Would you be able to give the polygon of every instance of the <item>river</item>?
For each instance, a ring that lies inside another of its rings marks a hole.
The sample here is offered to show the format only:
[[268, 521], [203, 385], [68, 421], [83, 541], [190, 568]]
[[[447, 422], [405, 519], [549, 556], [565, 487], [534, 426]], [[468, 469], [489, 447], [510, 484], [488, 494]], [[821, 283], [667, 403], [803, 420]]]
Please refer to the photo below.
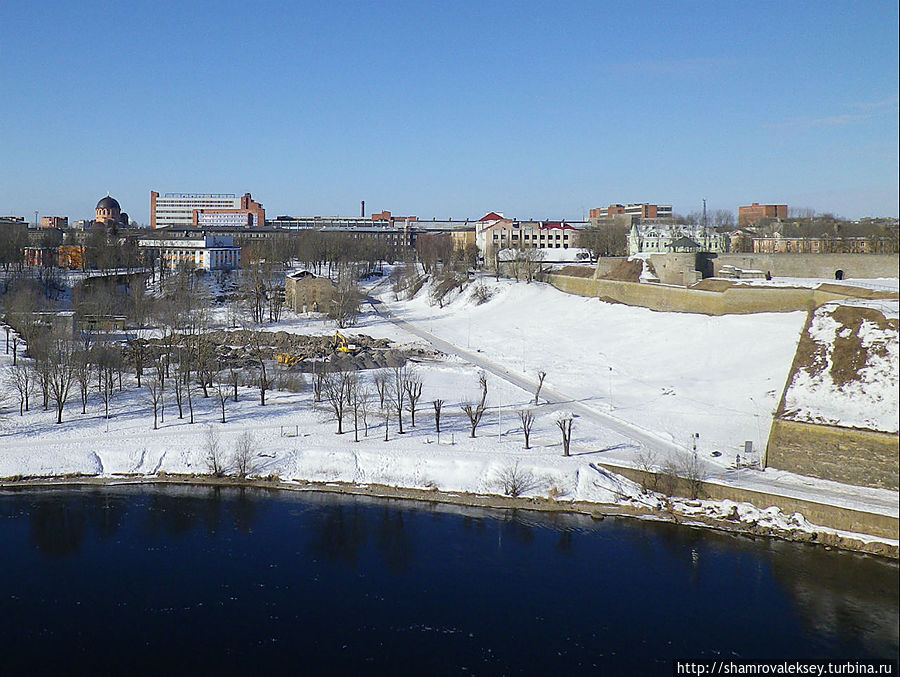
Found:
[[757, 658], [898, 658], [898, 564], [877, 558], [767, 539], [756, 539], [664, 523], [621, 518], [596, 521], [583, 516], [480, 509], [329, 494], [163, 486], [136, 486], [0, 492], [0, 672], [11, 675], [128, 673], [277, 674], [672, 674], [672, 659]]

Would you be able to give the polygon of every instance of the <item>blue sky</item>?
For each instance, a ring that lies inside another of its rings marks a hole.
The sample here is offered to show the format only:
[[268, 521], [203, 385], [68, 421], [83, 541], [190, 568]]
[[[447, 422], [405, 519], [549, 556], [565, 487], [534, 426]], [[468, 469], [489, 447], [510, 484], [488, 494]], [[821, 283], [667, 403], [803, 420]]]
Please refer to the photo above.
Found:
[[682, 214], [699, 208], [704, 197], [713, 210], [757, 201], [815, 208], [852, 218], [898, 213], [898, 2], [605, 2], [277, 3], [255, 2], [33, 2], [10, 0], [0, 10], [0, 214], [91, 216], [95, 202], [109, 190], [138, 222], [148, 222], [149, 190], [252, 193], [271, 215], [354, 215], [365, 198], [368, 212], [384, 209], [425, 218], [477, 218], [492, 209], [520, 218], [578, 218], [589, 208], [617, 202], [671, 203]]

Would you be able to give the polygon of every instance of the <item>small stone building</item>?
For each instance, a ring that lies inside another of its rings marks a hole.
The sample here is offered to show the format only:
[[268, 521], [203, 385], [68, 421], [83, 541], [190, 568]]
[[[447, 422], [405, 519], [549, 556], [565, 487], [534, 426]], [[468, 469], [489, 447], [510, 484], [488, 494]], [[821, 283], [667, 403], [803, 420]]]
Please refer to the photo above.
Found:
[[285, 302], [288, 307], [295, 312], [325, 312], [331, 300], [335, 284], [327, 278], [319, 277], [306, 270], [292, 273], [286, 276], [285, 285]]

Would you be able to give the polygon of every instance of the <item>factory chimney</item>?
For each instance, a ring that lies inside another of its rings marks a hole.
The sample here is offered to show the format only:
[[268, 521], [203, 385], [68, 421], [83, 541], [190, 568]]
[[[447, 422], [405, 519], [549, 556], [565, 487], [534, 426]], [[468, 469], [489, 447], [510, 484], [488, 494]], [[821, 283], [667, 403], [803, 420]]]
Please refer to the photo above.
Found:
[[361, 218], [365, 218], [365, 202], [363, 199], [361, 202]]

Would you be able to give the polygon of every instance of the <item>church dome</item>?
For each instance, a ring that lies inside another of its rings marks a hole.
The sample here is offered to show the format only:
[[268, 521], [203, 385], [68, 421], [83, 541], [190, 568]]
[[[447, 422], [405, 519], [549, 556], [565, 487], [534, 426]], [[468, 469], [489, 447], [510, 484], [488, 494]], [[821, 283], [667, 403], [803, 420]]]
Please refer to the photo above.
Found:
[[101, 210], [99, 209], [121, 210], [120, 205], [115, 199], [108, 195], [98, 202], [96, 209]]

